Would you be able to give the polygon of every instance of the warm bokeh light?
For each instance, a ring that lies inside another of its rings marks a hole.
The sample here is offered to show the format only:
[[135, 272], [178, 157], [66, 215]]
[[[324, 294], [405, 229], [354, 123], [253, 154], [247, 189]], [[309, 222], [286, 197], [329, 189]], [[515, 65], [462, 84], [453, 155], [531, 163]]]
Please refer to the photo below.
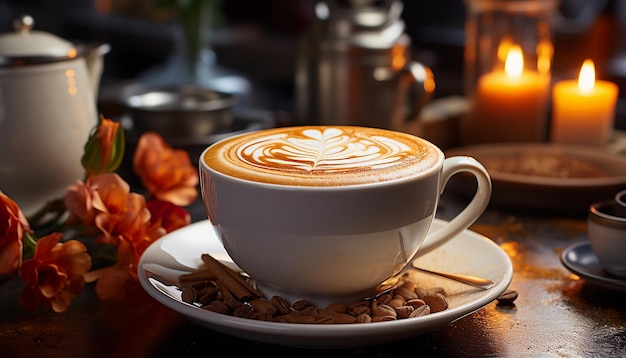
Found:
[[107, 14], [111, 12], [113, 5], [113, 1], [111, 0], [96, 0], [94, 3], [94, 10], [99, 13], [102, 14]]
[[508, 77], [514, 78], [518, 78], [522, 75], [524, 65], [523, 60], [523, 56], [521, 48], [519, 45], [512, 45], [510, 48], [506, 58], [505, 65], [505, 72]]
[[554, 49], [551, 41], [547, 40], [541, 40], [537, 46], [537, 52], [538, 56], [537, 61], [537, 70], [541, 73], [548, 73], [551, 68], [551, 61], [553, 54]]
[[76, 58], [78, 56], [78, 52], [77, 52], [76, 48], [73, 47], [68, 50], [68, 55], [67, 53], [68, 58]]
[[505, 37], [500, 43], [497, 50], [497, 57], [500, 62], [505, 62], [509, 51], [511, 47], [513, 44], [512, 40], [508, 37]]
[[595, 84], [595, 69], [594, 62], [588, 58], [584, 62], [581, 68], [578, 81], [578, 87], [581, 92], [587, 94], [591, 93], [593, 91]]
[[406, 64], [407, 60], [405, 55], [406, 51], [406, 50], [405, 46], [397, 45], [395, 45], [391, 50], [391, 59], [392, 57], [391, 65], [394, 70], [399, 70], [403, 68]]
[[72, 69], [66, 69], [65, 74], [67, 81], [68, 88], [68, 92], [71, 96], [76, 94], [78, 90], [76, 84], [75, 71]]
[[500, 246], [506, 253], [509, 257], [514, 258], [517, 256], [520, 250], [519, 245], [519, 243], [513, 241], [511, 242], [507, 242], [500, 244]]
[[433, 77], [426, 79], [426, 81], [424, 83], [424, 87], [425, 91], [431, 93], [435, 91], [436, 87], [436, 83]]

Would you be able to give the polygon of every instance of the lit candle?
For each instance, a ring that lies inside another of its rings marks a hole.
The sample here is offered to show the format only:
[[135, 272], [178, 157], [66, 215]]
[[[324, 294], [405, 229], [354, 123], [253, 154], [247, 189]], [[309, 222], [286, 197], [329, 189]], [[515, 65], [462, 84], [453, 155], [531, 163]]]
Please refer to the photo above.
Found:
[[581, 68], [578, 80], [567, 80], [556, 83], [553, 92], [553, 111], [551, 133], [552, 142], [603, 146], [609, 141], [613, 131], [615, 109], [618, 93], [618, 86], [612, 82], [604, 81], [596, 81], [594, 63], [590, 60], [586, 60]]
[[519, 45], [510, 45], [507, 53], [504, 70], [497, 70], [484, 75], [478, 80], [471, 110], [464, 126], [464, 143], [539, 141], [544, 140], [546, 127], [547, 108], [549, 96], [549, 75], [524, 69], [523, 54]]

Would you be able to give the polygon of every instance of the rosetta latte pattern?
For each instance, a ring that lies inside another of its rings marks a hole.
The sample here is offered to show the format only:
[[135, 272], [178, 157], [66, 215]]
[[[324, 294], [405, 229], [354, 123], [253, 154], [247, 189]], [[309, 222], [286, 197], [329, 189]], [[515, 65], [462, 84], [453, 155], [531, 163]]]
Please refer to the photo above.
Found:
[[414, 155], [408, 146], [391, 138], [380, 136], [363, 136], [356, 132], [350, 135], [346, 133], [344, 129], [333, 128], [311, 129], [273, 134], [263, 137], [256, 138], [238, 149], [237, 156], [240, 160], [250, 165], [270, 169], [305, 171], [313, 172], [320, 171], [326, 172], [347, 171], [357, 168], [361, 170], [365, 167], [372, 169], [378, 169], [396, 165], [407, 156]]
[[401, 180], [418, 175], [430, 175], [443, 159], [443, 154], [432, 144], [418, 137], [405, 133], [376, 128], [349, 126], [293, 126], [273, 128], [230, 137], [211, 145], [203, 155], [204, 163], [213, 170], [233, 178], [269, 184], [314, 187], [356, 185], [395, 180]]

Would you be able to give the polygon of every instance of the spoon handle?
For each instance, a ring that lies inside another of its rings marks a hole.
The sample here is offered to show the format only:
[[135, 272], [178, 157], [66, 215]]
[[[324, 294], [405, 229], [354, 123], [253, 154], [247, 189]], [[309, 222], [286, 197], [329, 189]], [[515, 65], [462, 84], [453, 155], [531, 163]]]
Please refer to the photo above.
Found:
[[455, 274], [433, 271], [417, 267], [413, 265], [414, 269], [427, 273], [443, 277], [475, 287], [483, 289], [488, 289], [492, 288], [495, 284], [493, 281], [483, 278], [471, 276]]

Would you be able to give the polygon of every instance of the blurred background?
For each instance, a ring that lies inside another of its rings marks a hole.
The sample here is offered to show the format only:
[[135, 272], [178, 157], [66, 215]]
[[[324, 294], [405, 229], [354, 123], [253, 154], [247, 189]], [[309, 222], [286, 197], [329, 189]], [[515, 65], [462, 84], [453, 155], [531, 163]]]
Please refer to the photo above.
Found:
[[[177, 0], [0, 0], [0, 27], [4, 32], [11, 31], [11, 20], [22, 14], [31, 14], [35, 20], [35, 29], [51, 32], [67, 39], [89, 42], [105, 42], [111, 45], [111, 51], [107, 54], [101, 83], [100, 108], [104, 115], [110, 117], [117, 115], [115, 106], [107, 106], [107, 89], [119, 84], [158, 72], [176, 51], [180, 35], [175, 26], [176, 14], [171, 5]], [[211, 43], [219, 65], [241, 75], [252, 84], [253, 92], [248, 105], [289, 114], [294, 112], [294, 69], [297, 52], [297, 42], [310, 27], [314, 16], [315, 0], [216, 0]], [[580, 66], [585, 57], [593, 57], [597, 67], [597, 77], [614, 81], [621, 87], [615, 127], [626, 130], [625, 86], [626, 78], [626, 0], [562, 0], [554, 24], [554, 51], [553, 78], [576, 77]], [[465, 6], [462, 0], [404, 0], [403, 18], [406, 24], [406, 32], [411, 38], [412, 56], [432, 68], [437, 82], [436, 97], [463, 95], [463, 61]]]

